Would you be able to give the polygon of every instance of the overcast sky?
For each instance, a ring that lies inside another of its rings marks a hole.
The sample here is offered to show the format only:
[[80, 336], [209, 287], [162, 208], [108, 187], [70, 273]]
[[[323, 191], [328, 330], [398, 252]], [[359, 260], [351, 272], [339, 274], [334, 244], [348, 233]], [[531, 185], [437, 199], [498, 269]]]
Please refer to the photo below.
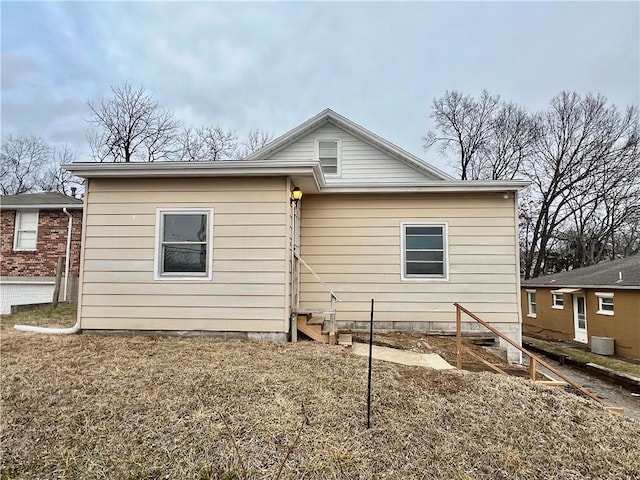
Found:
[[100, 100], [112, 85], [144, 86], [162, 106], [172, 110], [186, 125], [219, 124], [243, 134], [256, 127], [279, 135], [328, 107], [441, 168], [451, 172], [437, 151], [424, 152], [421, 137], [433, 126], [429, 117], [431, 101], [451, 89], [477, 96], [484, 88], [533, 110], [545, 108], [551, 98], [563, 90], [602, 93], [619, 107], [640, 103], [640, 2], [356, 2], [352, 3], [134, 2], [1, 2], [2, 49], [2, 134], [38, 135], [53, 144], [69, 144], [88, 159], [86, 136], [87, 100]]

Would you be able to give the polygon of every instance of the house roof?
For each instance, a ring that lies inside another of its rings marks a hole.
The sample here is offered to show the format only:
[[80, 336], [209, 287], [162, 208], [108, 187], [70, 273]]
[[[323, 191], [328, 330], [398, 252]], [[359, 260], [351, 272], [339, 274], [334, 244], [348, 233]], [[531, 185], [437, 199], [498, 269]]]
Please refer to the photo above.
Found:
[[292, 163], [286, 162], [240, 161], [225, 161], [221, 162], [138, 162], [114, 163], [78, 162], [61, 166], [81, 178], [126, 178], [223, 177], [254, 176], [290, 176], [295, 180], [301, 178], [312, 179], [315, 191], [327, 193], [368, 193], [455, 192], [475, 192], [480, 191], [505, 192], [514, 192], [528, 185], [527, 181], [469, 181], [465, 180], [437, 181], [427, 181], [416, 183], [408, 183], [386, 184], [379, 186], [345, 184], [336, 186], [326, 184], [319, 161], [309, 161]]
[[264, 159], [273, 155], [313, 131], [326, 124], [332, 124], [344, 130], [407, 165], [438, 180], [453, 180], [453, 178], [444, 172], [426, 163], [418, 157], [406, 151], [332, 110], [327, 108], [313, 117], [274, 140], [261, 149], [248, 156], [246, 160], [253, 160]]
[[556, 274], [529, 279], [521, 282], [522, 287], [593, 288], [605, 287], [619, 289], [640, 289], [640, 254], [628, 257]]
[[56, 192], [42, 192], [36, 193], [0, 196], [0, 209], [6, 210], [23, 209], [53, 209], [70, 208], [75, 209], [83, 207], [83, 201], [79, 199]]
[[[420, 159], [334, 112], [330, 109], [326, 109], [275, 140], [243, 160], [231, 160], [212, 162], [152, 162], [102, 163], [86, 162], [63, 165], [65, 169], [82, 178], [132, 178], [185, 177], [232, 177], [287, 176], [306, 193], [392, 193], [449, 192], [456, 193], [485, 191], [502, 193], [507, 198], [511, 196], [509, 192], [515, 192], [527, 186], [530, 182], [520, 180], [506, 181], [469, 181], [455, 180], [445, 173], [427, 164]], [[332, 184], [327, 182], [322, 171], [319, 159], [302, 159], [296, 162], [275, 160], [270, 158], [277, 152], [298, 140], [305, 135], [327, 123], [331, 123], [383, 151], [419, 172], [424, 173], [424, 180], [377, 183], [373, 184], [364, 182]]]

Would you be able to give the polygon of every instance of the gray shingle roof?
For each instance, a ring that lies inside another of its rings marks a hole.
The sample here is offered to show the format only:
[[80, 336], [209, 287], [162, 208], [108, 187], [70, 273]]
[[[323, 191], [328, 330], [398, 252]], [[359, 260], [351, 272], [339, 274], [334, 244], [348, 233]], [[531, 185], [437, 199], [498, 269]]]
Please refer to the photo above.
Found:
[[36, 207], [44, 208], [48, 206], [56, 207], [69, 206], [77, 207], [83, 204], [82, 200], [56, 192], [43, 192], [39, 193], [24, 194], [0, 196], [0, 208], [5, 209], [12, 209], [24, 207]]
[[[556, 274], [529, 279], [521, 282], [522, 287], [580, 287], [584, 288], [593, 287], [601, 287], [635, 289], [640, 289], [640, 254], [629, 257], [615, 260]], [[622, 280], [619, 280], [621, 274]]]

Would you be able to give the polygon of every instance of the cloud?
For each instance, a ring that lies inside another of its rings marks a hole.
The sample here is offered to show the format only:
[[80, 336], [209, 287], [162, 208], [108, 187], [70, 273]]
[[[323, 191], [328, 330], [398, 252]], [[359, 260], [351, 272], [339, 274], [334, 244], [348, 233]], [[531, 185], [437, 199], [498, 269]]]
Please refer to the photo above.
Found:
[[2, 90], [7, 91], [16, 89], [27, 83], [31, 83], [36, 76], [36, 63], [30, 57], [18, 53], [6, 52], [2, 52], [1, 59], [2, 66], [1, 75]]
[[[421, 138], [432, 126], [428, 116], [431, 100], [454, 88], [476, 96], [484, 88], [532, 109], [544, 108], [552, 97], [563, 89], [602, 92], [620, 107], [638, 102], [640, 6], [636, 3], [528, 3], [394, 2], [388, 3], [286, 2], [52, 2], [3, 3], [2, 28], [2, 130], [19, 134], [24, 128], [56, 141], [77, 141], [77, 149], [86, 148], [86, 101], [109, 96], [111, 85], [144, 86], [161, 105], [187, 124], [219, 124], [242, 133], [257, 127], [279, 135], [328, 106], [406, 149], [422, 155]], [[442, 168], [445, 161], [429, 151], [429, 159]]]

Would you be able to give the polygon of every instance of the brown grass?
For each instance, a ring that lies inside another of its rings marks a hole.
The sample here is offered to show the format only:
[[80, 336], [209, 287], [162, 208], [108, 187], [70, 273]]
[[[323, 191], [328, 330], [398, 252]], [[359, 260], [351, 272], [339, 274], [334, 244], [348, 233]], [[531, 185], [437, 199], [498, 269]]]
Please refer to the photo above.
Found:
[[640, 362], [636, 362], [619, 357], [605, 356], [592, 353], [588, 350], [574, 346], [569, 346], [561, 342], [555, 342], [529, 337], [526, 338], [527, 342], [553, 352], [566, 355], [576, 360], [589, 363], [594, 363], [635, 377], [640, 378]]
[[88, 335], [52, 336], [14, 332], [6, 324], [15, 320], [5, 316], [1, 333], [2, 390], [1, 447], [2, 478], [199, 479], [243, 479], [240, 459], [251, 479], [274, 478], [290, 450], [281, 478], [303, 479], [436, 479], [636, 478], [640, 468], [640, 423], [606, 412], [588, 401], [561, 391], [538, 387], [520, 379], [483, 373], [441, 372], [374, 361], [372, 429], [366, 430], [366, 358], [356, 357], [343, 348], [306, 343], [292, 344], [251, 343], [194, 338], [117, 337]]

